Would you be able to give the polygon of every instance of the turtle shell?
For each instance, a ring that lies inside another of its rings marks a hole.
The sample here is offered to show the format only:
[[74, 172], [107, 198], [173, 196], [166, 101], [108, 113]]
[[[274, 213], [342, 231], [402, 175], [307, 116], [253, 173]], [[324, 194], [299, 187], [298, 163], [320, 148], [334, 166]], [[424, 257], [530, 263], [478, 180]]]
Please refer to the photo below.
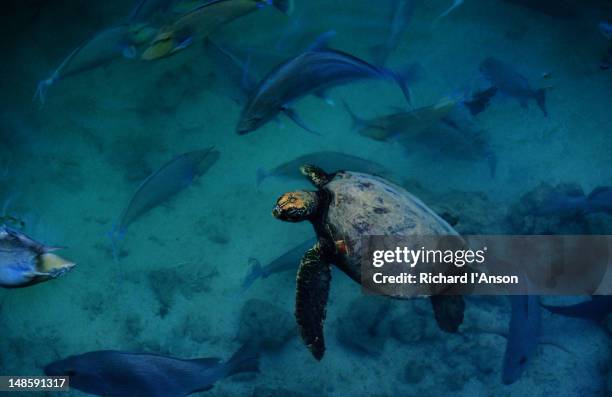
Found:
[[323, 237], [336, 247], [335, 263], [346, 273], [358, 283], [361, 279], [361, 259], [366, 250], [362, 246], [362, 236], [411, 236], [457, 235], [456, 231], [445, 221], [436, 214], [420, 200], [402, 188], [382, 178], [366, 174], [353, 172], [340, 172], [323, 188], [329, 195], [329, 206], [323, 218], [319, 234], [324, 233]]

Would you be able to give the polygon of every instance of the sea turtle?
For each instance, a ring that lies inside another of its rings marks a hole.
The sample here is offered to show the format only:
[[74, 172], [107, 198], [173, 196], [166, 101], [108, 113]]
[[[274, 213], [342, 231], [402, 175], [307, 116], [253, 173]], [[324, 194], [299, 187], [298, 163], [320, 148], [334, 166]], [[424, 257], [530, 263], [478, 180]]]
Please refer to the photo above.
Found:
[[61, 277], [76, 265], [52, 253], [60, 248], [46, 246], [18, 231], [9, 227], [0, 225], [0, 287], [9, 288], [16, 288], [25, 287], [45, 281]]
[[[331, 277], [330, 264], [334, 264], [356, 282], [361, 284], [361, 257], [365, 250], [361, 243], [361, 236], [374, 235], [416, 236], [449, 235], [456, 236], [457, 232], [446, 222], [410, 193], [380, 177], [362, 173], [343, 171], [330, 174], [313, 165], [303, 165], [299, 170], [319, 189], [315, 191], [296, 191], [283, 194], [277, 201], [272, 213], [277, 219], [289, 222], [311, 221], [319, 240], [303, 256], [298, 270], [295, 313], [301, 337], [316, 359], [321, 360], [325, 350], [323, 329]], [[447, 332], [456, 332], [463, 320], [464, 302], [461, 296], [437, 295], [430, 297], [438, 325]]]

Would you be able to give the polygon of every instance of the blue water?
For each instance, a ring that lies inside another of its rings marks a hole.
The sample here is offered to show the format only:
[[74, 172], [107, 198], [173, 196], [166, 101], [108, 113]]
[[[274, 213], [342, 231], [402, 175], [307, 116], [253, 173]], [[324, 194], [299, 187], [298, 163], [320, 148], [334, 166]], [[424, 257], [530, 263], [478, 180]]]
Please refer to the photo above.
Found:
[[[597, 29], [598, 22], [612, 19], [612, 5], [605, 1], [539, 1], [543, 8], [526, 7], [522, 1], [468, 0], [444, 17], [437, 19], [452, 3], [448, 0], [405, 0], [415, 7], [385, 65], [393, 70], [415, 63], [420, 71], [410, 83], [411, 102], [409, 106], [396, 85], [381, 81], [359, 81], [329, 90], [329, 101], [310, 95], [291, 105], [319, 136], [304, 131], [284, 115], [247, 136], [234, 133], [241, 109], [225, 80], [230, 72], [209, 57], [201, 39], [169, 57], [149, 62], [117, 56], [64, 77], [49, 87], [44, 105], [32, 98], [39, 81], [46, 79], [74, 49], [104, 29], [125, 23], [133, 5], [120, 1], [92, 2], [9, 1], [1, 17], [3, 33], [0, 87], [0, 214], [23, 220], [25, 233], [48, 244], [68, 247], [60, 253], [78, 266], [63, 278], [24, 289], [0, 291], [0, 375], [42, 375], [45, 364], [70, 355], [108, 349], [151, 352], [187, 358], [214, 356], [228, 358], [239, 346], [244, 304], [255, 298], [275, 305], [279, 314], [260, 321], [260, 333], [287, 334], [262, 351], [261, 374], [223, 379], [202, 396], [299, 395], [354, 396], [601, 396], [612, 389], [609, 332], [599, 324], [543, 313], [542, 340], [520, 380], [505, 386], [500, 380], [511, 306], [505, 297], [469, 297], [461, 334], [451, 335], [438, 330], [427, 300], [377, 302], [385, 313], [375, 322], [352, 312], [371, 312], [363, 302], [361, 288], [335, 268], [326, 324], [327, 354], [321, 362], [314, 360], [299, 338], [292, 322], [273, 321], [284, 316], [293, 321], [295, 271], [287, 271], [256, 282], [247, 292], [240, 292], [251, 256], [265, 264], [313, 235], [311, 225], [279, 222], [270, 215], [276, 199], [282, 192], [308, 187], [307, 181], [271, 178], [256, 188], [256, 169], [271, 169], [308, 152], [339, 151], [382, 164], [390, 173], [385, 177], [413, 192], [439, 213], [448, 212], [460, 218], [456, 230], [467, 233], [611, 233], [612, 218], [605, 214], [590, 215], [578, 223], [557, 222], [535, 227], [509, 220], [524, 196], [542, 184], [576, 183], [585, 193], [612, 180], [611, 119], [612, 73], [599, 67], [611, 43]], [[329, 45], [372, 62], [371, 48], [386, 41], [398, 1], [297, 1], [290, 17], [268, 6], [214, 30], [210, 38], [242, 55], [256, 81], [261, 79], [279, 62], [303, 52], [322, 32], [336, 31]], [[484, 112], [468, 120], [498, 159], [494, 177], [481, 150], [472, 153], [471, 135], [449, 136], [432, 127], [417, 137], [376, 141], [357, 134], [341, 102], [345, 101], [362, 118], [372, 118], [403, 109], [433, 105], [446, 98], [461, 98], [488, 84], [479, 71], [480, 62], [491, 55], [512, 65], [535, 89], [546, 88], [547, 118], [531, 99], [525, 108], [515, 99], [498, 93]], [[221, 153], [218, 161], [189, 187], [144, 214], [127, 229], [117, 261], [107, 237], [142, 180], [178, 154], [213, 146]], [[160, 11], [143, 21], [156, 29], [180, 15]], [[120, 42], [87, 49], [93, 60], [106, 50], [116, 54]], [[377, 330], [361, 339], [351, 328]]]

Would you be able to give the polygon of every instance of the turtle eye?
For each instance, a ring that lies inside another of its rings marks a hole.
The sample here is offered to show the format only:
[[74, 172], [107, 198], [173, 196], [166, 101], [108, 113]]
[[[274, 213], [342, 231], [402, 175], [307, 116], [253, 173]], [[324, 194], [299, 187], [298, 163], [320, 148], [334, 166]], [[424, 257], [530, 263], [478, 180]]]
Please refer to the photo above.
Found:
[[295, 195], [291, 194], [287, 194], [282, 200], [279, 200], [278, 205], [282, 208], [284, 208], [290, 205], [295, 204], [298, 200], [298, 199]]

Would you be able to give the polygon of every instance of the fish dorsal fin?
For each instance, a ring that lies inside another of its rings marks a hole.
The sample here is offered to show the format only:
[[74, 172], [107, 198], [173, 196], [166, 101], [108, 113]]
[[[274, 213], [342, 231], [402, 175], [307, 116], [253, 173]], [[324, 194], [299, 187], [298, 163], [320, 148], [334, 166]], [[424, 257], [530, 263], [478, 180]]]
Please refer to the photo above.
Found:
[[609, 192], [612, 190], [612, 187], [600, 186], [601, 187], [597, 187], [588, 195], [587, 199], [592, 199], [599, 195], [604, 193]]
[[320, 34], [306, 49], [306, 52], [313, 51], [320, 51], [325, 50], [329, 48], [329, 43], [332, 38], [336, 36], [337, 32], [334, 30], [330, 30]]

